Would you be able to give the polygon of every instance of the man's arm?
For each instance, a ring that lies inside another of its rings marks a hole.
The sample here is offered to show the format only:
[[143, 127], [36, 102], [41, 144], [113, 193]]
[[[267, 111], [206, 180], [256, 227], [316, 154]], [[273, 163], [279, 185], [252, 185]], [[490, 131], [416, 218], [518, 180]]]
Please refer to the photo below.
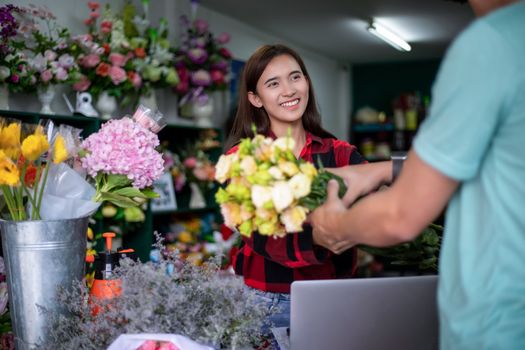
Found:
[[329, 184], [329, 196], [326, 202], [309, 216], [314, 229], [314, 242], [331, 250], [335, 253], [339, 253], [356, 244], [365, 244], [375, 246], [387, 246], [414, 239], [428, 224], [440, 214], [459, 184], [456, 180], [447, 177], [427, 164], [412, 150], [404, 165], [400, 176], [389, 189], [371, 194], [355, 203], [350, 209], [346, 209], [344, 202], [337, 197], [337, 183], [333, 182]]

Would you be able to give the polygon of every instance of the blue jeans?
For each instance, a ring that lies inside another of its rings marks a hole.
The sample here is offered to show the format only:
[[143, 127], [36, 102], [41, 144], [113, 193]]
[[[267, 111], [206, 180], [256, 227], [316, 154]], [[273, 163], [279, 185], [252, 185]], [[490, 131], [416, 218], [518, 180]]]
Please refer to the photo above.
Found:
[[267, 310], [272, 313], [265, 321], [262, 330], [263, 334], [271, 339], [271, 349], [280, 349], [271, 333], [271, 328], [290, 327], [290, 294], [284, 293], [277, 293], [261, 291], [247, 287], [248, 288], [255, 292], [259, 302], [266, 306]]

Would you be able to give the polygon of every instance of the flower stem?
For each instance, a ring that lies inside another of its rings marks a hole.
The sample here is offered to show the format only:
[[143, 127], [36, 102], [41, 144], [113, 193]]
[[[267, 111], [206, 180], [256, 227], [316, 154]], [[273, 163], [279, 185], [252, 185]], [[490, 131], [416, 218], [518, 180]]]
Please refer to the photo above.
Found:
[[[40, 182], [41, 168], [41, 163], [39, 160], [39, 164], [37, 168], [33, 190], [33, 199], [35, 200], [37, 198], [38, 190]], [[35, 217], [36, 209], [37, 211], [36, 205], [33, 205], [31, 217], [33, 218]]]
[[6, 185], [2, 185], [1, 187], [2, 189], [3, 195], [7, 205], [8, 209], [13, 220], [17, 221], [16, 212], [16, 203], [11, 192], [11, 188], [10, 187]]
[[48, 174], [49, 170], [49, 160], [51, 159], [48, 159], [48, 161], [46, 161], [44, 172], [44, 176], [40, 190], [37, 203], [37, 215], [39, 219], [40, 217], [40, 211], [43, 194], [43, 190], [44, 190], [47, 179]]

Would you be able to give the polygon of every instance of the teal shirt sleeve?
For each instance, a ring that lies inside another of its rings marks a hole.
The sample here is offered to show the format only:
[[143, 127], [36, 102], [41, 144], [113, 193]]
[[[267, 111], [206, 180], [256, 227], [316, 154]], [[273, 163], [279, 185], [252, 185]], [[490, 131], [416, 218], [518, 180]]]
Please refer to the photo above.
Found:
[[509, 96], [509, 90], [514, 87], [508, 84], [512, 81], [512, 65], [504, 65], [499, 62], [507, 62], [511, 51], [504, 40], [487, 24], [478, 22], [462, 33], [449, 49], [440, 69], [432, 91], [432, 102], [429, 115], [422, 125], [414, 141], [414, 149], [422, 160], [447, 176], [459, 180], [468, 180], [476, 175], [488, 147], [504, 113], [505, 98]]

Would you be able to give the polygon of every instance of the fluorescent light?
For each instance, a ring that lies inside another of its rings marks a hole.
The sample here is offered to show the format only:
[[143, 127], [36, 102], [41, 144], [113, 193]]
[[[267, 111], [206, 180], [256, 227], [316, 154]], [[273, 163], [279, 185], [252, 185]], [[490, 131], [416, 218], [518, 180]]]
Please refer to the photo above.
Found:
[[401, 51], [411, 51], [411, 46], [404, 40], [396, 34], [390, 30], [386, 28], [380, 24], [371, 20], [367, 29], [370, 33], [374, 35], [383, 40], [395, 48]]

